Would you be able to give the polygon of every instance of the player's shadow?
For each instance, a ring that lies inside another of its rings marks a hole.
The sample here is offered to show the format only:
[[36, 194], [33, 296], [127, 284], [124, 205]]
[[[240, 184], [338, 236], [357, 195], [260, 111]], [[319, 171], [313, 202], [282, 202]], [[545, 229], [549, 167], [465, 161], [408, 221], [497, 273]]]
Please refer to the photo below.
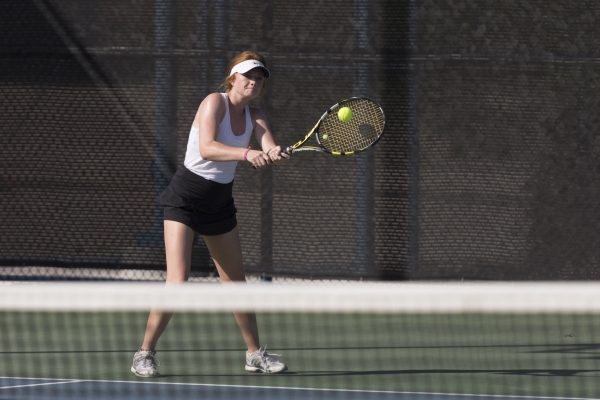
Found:
[[537, 354], [545, 354], [549, 353], [554, 354], [576, 354], [581, 358], [596, 360], [600, 359], [600, 344], [591, 344], [580, 344], [552, 346], [553, 345], [538, 348], [531, 349], [528, 353]]
[[600, 370], [566, 369], [515, 369], [501, 370], [479, 369], [464, 370], [462, 369], [433, 369], [409, 370], [387, 370], [365, 371], [340, 371], [309, 373], [298, 373], [299, 376], [353, 376], [376, 375], [419, 375], [432, 374], [436, 375], [451, 374], [488, 374], [511, 375], [529, 376], [562, 377], [570, 377], [577, 376], [583, 373], [599, 373], [592, 376], [600, 376], [600, 375]]
[[486, 369], [408, 369], [405, 370], [378, 370], [356, 371], [330, 371], [300, 372], [288, 371], [278, 374], [187, 374], [183, 375], [179, 374], [167, 374], [161, 375], [158, 379], [162, 378], [179, 377], [195, 377], [199, 378], [206, 377], [262, 377], [270, 379], [276, 378], [297, 377], [324, 377], [347, 376], [375, 376], [396, 375], [401, 376], [416, 375], [472, 374], [512, 375], [542, 377], [576, 377], [582, 374], [587, 374], [594, 373], [586, 377], [600, 377], [600, 370], [591, 369], [506, 369], [502, 370]]

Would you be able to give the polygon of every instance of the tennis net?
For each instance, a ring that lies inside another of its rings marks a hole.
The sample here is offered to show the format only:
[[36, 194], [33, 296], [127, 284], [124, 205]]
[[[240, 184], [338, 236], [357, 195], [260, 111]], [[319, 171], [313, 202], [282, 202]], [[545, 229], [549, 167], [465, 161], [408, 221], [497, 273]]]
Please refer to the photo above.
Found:
[[[0, 285], [0, 399], [226, 399], [404, 399], [529, 398], [600, 398], [600, 345], [597, 338], [600, 327], [600, 283], [435, 283], [273, 284], [223, 285], [216, 283], [191, 283], [167, 286], [154, 283], [16, 283]], [[231, 312], [256, 311], [262, 345], [290, 367], [282, 374], [254, 374], [245, 372], [245, 344]], [[160, 377], [149, 379], [135, 377], [130, 370], [134, 353], [141, 344], [151, 308], [176, 312], [157, 345]]]

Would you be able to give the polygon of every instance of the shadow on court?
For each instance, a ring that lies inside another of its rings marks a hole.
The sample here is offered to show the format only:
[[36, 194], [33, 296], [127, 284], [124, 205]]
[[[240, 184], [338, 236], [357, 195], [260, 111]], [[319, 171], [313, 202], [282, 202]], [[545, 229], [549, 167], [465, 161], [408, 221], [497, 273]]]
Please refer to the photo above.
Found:
[[[287, 377], [308, 377], [363, 376], [406, 375], [424, 375], [431, 374], [435, 375], [452, 374], [491, 374], [532, 376], [555, 377], [574, 377], [582, 374], [597, 373], [599, 375], [587, 375], [587, 377], [600, 376], [600, 370], [566, 369], [512, 369], [508, 370], [462, 369], [426, 369], [418, 370], [404, 369], [402, 370], [382, 370], [360, 371], [330, 371], [308, 372], [300, 372], [288, 371], [276, 375], [254, 374], [259, 379], [262, 377], [266, 379], [284, 379]], [[153, 379], [157, 380], [171, 378], [195, 377], [199, 378], [214, 377], [247, 377], [249, 374], [163, 374], [159, 377]]]

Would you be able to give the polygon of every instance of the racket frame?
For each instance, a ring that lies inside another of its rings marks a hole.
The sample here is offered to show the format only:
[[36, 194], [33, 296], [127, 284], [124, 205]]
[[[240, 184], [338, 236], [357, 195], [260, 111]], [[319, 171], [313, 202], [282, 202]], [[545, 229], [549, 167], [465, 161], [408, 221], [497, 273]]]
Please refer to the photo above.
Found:
[[[293, 145], [286, 148], [284, 152], [288, 154], [292, 154], [296, 152], [307, 151], [313, 151], [331, 154], [337, 156], [344, 156], [357, 154], [368, 149], [376, 144], [381, 138], [385, 129], [385, 115], [379, 103], [368, 97], [361, 96], [359, 97], [353, 97], [342, 100], [329, 108], [321, 117], [312, 129], [307, 133], [305, 137]], [[327, 116], [336, 110], [345, 103], [356, 100], [367, 100], [377, 105], [381, 111], [383, 119], [383, 127], [380, 135], [371, 143], [367, 146], [363, 148], [348, 152], [341, 152], [326, 150], [319, 140], [319, 136], [314, 134], [319, 130], [321, 125]], [[313, 134], [319, 146], [303, 146], [307, 141]]]

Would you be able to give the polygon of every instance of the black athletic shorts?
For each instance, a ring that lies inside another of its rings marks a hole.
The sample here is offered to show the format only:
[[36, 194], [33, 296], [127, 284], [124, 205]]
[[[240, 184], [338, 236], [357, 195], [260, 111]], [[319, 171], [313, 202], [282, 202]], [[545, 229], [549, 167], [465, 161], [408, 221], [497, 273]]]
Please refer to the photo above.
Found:
[[236, 211], [232, 194], [233, 183], [223, 184], [208, 180], [188, 170], [185, 166], [181, 166], [173, 177], [168, 187], [158, 196], [157, 201], [164, 206], [164, 220], [171, 220], [185, 224], [201, 235], [211, 236], [223, 234], [231, 231], [237, 226]]

